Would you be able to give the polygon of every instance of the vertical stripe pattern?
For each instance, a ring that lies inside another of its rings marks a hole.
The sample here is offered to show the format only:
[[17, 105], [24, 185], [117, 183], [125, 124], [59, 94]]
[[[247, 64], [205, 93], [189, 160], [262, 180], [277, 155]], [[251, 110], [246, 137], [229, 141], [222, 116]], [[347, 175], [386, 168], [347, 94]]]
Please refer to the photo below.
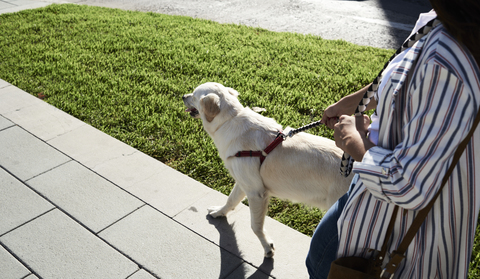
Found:
[[[377, 112], [380, 118], [379, 139], [378, 145], [367, 152], [362, 162], [355, 162], [352, 170], [359, 178], [355, 187], [338, 222], [340, 244], [337, 256], [370, 256], [383, 245], [383, 238], [395, 204], [401, 207], [396, 220], [394, 234], [389, 243], [389, 253], [395, 250], [414, 219], [417, 211], [425, 207], [437, 191], [459, 143], [465, 138], [477, 113], [480, 97], [480, 74], [479, 69], [470, 53], [453, 38], [442, 25], [438, 25], [427, 35], [410, 48], [401, 63], [388, 79], [377, 103]], [[480, 158], [480, 130], [477, 130], [426, 220], [407, 251], [406, 257], [393, 278], [467, 278], [468, 269], [480, 204], [480, 195], [476, 189], [480, 184], [480, 168], [476, 164], [476, 158]]]

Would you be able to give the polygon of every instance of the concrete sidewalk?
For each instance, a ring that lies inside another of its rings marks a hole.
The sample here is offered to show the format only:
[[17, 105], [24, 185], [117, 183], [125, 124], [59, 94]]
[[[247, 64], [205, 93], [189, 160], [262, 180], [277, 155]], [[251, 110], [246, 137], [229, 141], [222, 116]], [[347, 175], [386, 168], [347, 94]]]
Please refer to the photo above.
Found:
[[268, 217], [266, 226], [276, 243], [275, 259], [264, 259], [262, 247], [250, 228], [249, 208], [242, 204], [226, 218], [214, 219], [207, 217], [207, 206], [224, 204], [226, 196], [217, 192], [127, 145], [111, 137], [0, 79], [0, 278], [235, 278], [308, 278], [304, 262], [310, 238]]

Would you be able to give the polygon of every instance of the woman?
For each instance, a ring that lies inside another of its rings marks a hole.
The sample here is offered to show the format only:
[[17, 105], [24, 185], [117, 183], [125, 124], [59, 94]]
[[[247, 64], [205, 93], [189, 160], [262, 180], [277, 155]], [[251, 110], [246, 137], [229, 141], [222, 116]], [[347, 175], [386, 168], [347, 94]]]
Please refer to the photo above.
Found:
[[[336, 203], [325, 215], [313, 236], [307, 264], [311, 278], [327, 278], [330, 263], [338, 257], [355, 256], [370, 258], [380, 249], [395, 205], [400, 206], [388, 252], [393, 252], [403, 238], [417, 212], [428, 204], [437, 191], [458, 145], [467, 135], [480, 106], [480, 72], [477, 61], [480, 61], [480, 5], [477, 0], [430, 0], [435, 11], [421, 16], [416, 28], [437, 15], [442, 23], [433, 28], [428, 34], [392, 61], [384, 72], [379, 90], [366, 109], [376, 108], [372, 124], [368, 128], [369, 118], [351, 116], [362, 97], [366, 88], [342, 99], [325, 110], [323, 121], [329, 127], [335, 129], [335, 140], [338, 146], [355, 159], [352, 171], [355, 175], [349, 192]], [[467, 278], [480, 203], [480, 174], [480, 164], [474, 163], [480, 156], [480, 128], [475, 133], [422, 227], [411, 244], [394, 278]]]

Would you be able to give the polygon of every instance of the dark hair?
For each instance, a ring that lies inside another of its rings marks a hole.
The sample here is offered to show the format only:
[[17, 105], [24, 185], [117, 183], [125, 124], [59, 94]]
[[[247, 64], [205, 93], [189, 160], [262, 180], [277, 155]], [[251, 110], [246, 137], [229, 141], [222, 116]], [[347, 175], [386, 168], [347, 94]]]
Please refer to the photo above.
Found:
[[447, 30], [461, 43], [467, 47], [474, 57], [478, 65], [480, 66], [480, 0], [429, 0], [433, 8]]

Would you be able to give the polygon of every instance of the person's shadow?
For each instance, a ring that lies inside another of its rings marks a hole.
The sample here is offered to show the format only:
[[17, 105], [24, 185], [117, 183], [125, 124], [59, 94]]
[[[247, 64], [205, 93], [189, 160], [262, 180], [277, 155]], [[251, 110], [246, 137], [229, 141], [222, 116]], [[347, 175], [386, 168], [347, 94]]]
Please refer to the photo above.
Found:
[[[264, 258], [263, 262], [253, 274], [248, 275], [246, 268], [237, 268], [233, 274], [229, 274], [233, 266], [250, 265], [242, 260], [242, 253], [239, 248], [237, 242], [234, 230], [233, 229], [234, 224], [230, 225], [225, 218], [214, 218], [208, 215], [207, 215], [206, 219], [218, 230], [220, 237], [219, 241], [221, 257], [221, 267], [219, 279], [227, 278], [230, 279], [264, 279], [273, 278], [269, 276], [274, 268], [274, 262], [273, 258]], [[233, 254], [235, 259], [232, 262], [232, 256], [227, 253]]]

